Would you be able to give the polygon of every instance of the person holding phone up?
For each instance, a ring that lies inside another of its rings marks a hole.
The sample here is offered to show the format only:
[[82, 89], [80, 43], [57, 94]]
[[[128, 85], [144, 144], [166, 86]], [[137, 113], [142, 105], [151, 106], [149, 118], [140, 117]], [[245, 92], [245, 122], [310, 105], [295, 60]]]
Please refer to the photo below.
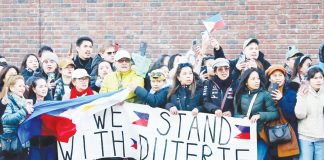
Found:
[[[273, 100], [279, 112], [279, 116], [283, 116], [287, 121], [293, 129], [294, 131], [295, 136], [291, 136], [295, 139], [291, 139], [297, 143], [289, 143], [290, 147], [288, 148], [294, 148], [298, 150], [298, 136], [297, 127], [298, 129], [297, 119], [294, 111], [296, 103], [296, 97], [298, 88], [297, 88], [289, 82], [286, 81], [287, 72], [283, 66], [279, 65], [272, 65], [265, 71], [267, 78], [270, 81], [267, 85], [268, 90], [271, 94]], [[269, 155], [274, 159], [279, 159], [282, 157], [278, 157], [278, 147], [276, 146], [271, 146], [269, 149]], [[298, 156], [298, 154], [291, 152], [290, 156], [289, 156], [291, 159], [297, 156]], [[286, 147], [286, 152], [287, 150], [287, 145]], [[296, 146], [291, 146], [291, 145], [295, 145]]]
[[54, 89], [56, 85], [55, 82], [58, 78], [59, 73], [58, 68], [58, 56], [54, 53], [46, 51], [42, 53], [41, 63], [41, 67], [39, 71], [38, 72], [34, 72], [33, 76], [32, 76], [26, 81], [26, 85], [31, 86], [33, 80], [38, 77], [44, 78], [47, 82], [48, 88], [49, 86], [49, 91], [46, 97], [46, 99], [53, 99], [53, 94], [54, 96], [55, 89]]

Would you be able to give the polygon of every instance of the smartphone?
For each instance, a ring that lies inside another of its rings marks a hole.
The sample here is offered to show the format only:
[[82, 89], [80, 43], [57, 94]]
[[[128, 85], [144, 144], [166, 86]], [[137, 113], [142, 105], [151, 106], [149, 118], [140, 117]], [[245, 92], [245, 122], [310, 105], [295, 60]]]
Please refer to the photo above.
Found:
[[245, 60], [247, 60], [245, 55], [244, 54], [240, 55], [240, 56], [237, 63], [243, 63], [247, 61]]
[[140, 45], [139, 49], [140, 53], [141, 56], [145, 56], [147, 47], [147, 43], [145, 42], [141, 42]]
[[50, 83], [54, 82], [55, 80], [55, 73], [50, 73], [49, 72], [47, 81]]
[[207, 72], [207, 66], [202, 66], [201, 68], [201, 72], [202, 74], [206, 74]]
[[279, 84], [277, 83], [272, 83], [271, 86], [271, 91], [275, 91], [278, 90], [279, 86]]

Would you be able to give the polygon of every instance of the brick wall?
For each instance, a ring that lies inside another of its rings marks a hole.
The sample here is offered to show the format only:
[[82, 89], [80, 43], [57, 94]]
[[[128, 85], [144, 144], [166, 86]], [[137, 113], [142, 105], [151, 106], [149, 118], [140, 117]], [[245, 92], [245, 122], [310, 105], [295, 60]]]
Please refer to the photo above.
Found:
[[324, 0], [247, 0], [197, 1], [147, 0], [115, 0], [111, 1], [101, 0], [1, 0], [0, 9], [0, 53], [6, 56], [9, 61], [19, 65], [22, 58], [26, 53], [36, 53], [40, 45], [46, 44], [52, 46], [61, 57], [68, 51], [71, 41], [74, 45], [77, 38], [84, 35], [92, 37], [95, 42], [95, 53], [103, 43], [113, 39], [131, 52], [137, 51], [140, 41], [148, 41], [148, 53], [150, 57], [155, 58], [162, 53], [170, 53], [185, 52], [190, 46], [193, 39], [201, 38], [200, 33], [205, 29], [201, 21], [220, 11], [226, 25], [223, 29], [216, 31], [218, 38], [227, 54], [233, 59], [241, 50], [244, 40], [250, 37], [257, 37], [261, 42], [260, 49], [266, 53], [266, 57], [273, 63], [283, 63], [288, 44], [295, 44], [303, 52], [317, 59], [317, 54], [320, 42], [324, 41]]

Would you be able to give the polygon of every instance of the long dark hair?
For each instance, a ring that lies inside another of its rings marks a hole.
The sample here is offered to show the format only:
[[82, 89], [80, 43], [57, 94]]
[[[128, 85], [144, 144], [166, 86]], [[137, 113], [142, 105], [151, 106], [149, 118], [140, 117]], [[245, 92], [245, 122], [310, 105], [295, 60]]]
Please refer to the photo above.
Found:
[[34, 56], [37, 60], [40, 68], [40, 62], [38, 58], [35, 54], [27, 54], [23, 59], [22, 63], [21, 64], [20, 71], [22, 71], [27, 67], [26, 63], [28, 58], [31, 56]]
[[294, 66], [292, 72], [291, 80], [296, 78], [299, 74], [299, 72], [302, 67], [302, 66], [307, 59], [311, 59], [310, 60], [312, 59], [308, 56], [303, 56], [296, 58], [294, 64]]
[[167, 96], [167, 98], [169, 101], [171, 97], [181, 85], [181, 84], [177, 77], [179, 76], [182, 69], [182, 68], [186, 67], [190, 67], [193, 73], [193, 81], [189, 88], [191, 91], [191, 98], [193, 98], [195, 94], [196, 87], [196, 83], [195, 76], [194, 74], [192, 65], [188, 63], [180, 63], [177, 67], [176, 72], [173, 78], [173, 84]]
[[169, 62], [168, 63], [168, 67], [170, 71], [172, 69], [177, 66], [173, 66], [175, 59], [177, 56], [182, 56], [179, 54], [175, 54], [171, 56], [170, 57]]
[[5, 67], [1, 70], [0, 75], [0, 86], [1, 88], [4, 84], [4, 80], [7, 73], [11, 68], [15, 69], [18, 75], [20, 74], [20, 73], [19, 69], [15, 66], [11, 65], [9, 65]]
[[262, 75], [258, 69], [252, 67], [244, 71], [240, 78], [239, 82], [235, 95], [235, 102], [233, 103], [237, 104], [239, 111], [241, 111], [241, 106], [240, 101], [241, 103], [241, 97], [242, 93], [243, 93], [248, 90], [247, 89], [246, 82], [247, 84], [248, 79], [253, 72], [257, 72], [260, 78], [260, 87], [264, 88], [264, 83], [265, 79], [263, 75]]

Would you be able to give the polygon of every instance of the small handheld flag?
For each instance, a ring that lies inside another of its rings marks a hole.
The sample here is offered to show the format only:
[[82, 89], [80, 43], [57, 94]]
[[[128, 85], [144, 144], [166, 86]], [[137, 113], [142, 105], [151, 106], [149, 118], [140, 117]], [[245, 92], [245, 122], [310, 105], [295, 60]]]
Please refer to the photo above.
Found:
[[220, 14], [221, 13], [217, 13], [217, 14], [211, 17], [204, 21], [203, 22], [203, 23], [205, 26], [208, 32], [211, 33], [217, 29], [224, 26], [225, 25], [223, 20]]

